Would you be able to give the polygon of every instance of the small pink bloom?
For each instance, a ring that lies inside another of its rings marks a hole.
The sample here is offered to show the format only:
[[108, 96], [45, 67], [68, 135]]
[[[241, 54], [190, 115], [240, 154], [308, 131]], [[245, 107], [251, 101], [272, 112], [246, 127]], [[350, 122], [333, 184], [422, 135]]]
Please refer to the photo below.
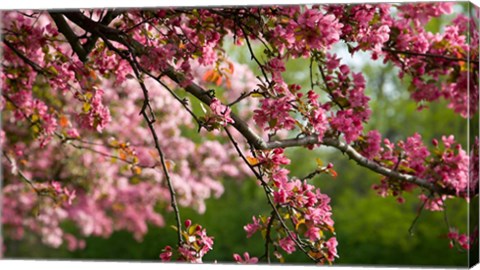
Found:
[[234, 123], [234, 120], [230, 117], [231, 111], [229, 107], [222, 104], [221, 103], [217, 98], [213, 98], [211, 102], [210, 107], [213, 113], [220, 118], [220, 121], [219, 121], [221, 125], [225, 126], [229, 123]]
[[51, 183], [50, 183], [54, 190], [58, 193], [62, 193], [62, 188], [60, 183], [56, 181], [53, 181], [52, 179]]
[[309, 228], [305, 234], [305, 236], [309, 238], [312, 241], [318, 241], [316, 240], [320, 239], [320, 233], [319, 235], [320, 229], [317, 227], [312, 226], [312, 227]]
[[238, 254], [233, 254], [233, 257], [236, 262], [240, 264], [254, 264], [258, 262], [258, 258], [256, 257], [251, 257], [250, 259], [250, 256], [248, 252], [243, 253], [244, 259]]
[[80, 137], [80, 135], [78, 131], [76, 130], [78, 129], [73, 128], [71, 130], [70, 128], [67, 132], [67, 135], [72, 138], [76, 138]]
[[76, 190], [69, 191], [67, 188], [64, 188], [64, 193], [67, 197], [67, 201], [69, 205], [71, 205], [73, 200], [76, 198]]
[[247, 233], [247, 238], [250, 238], [255, 232], [261, 228], [261, 224], [258, 222], [261, 221], [254, 216], [251, 218], [253, 219], [253, 223], [252, 224], [248, 224], [243, 227], [244, 229]]
[[338, 257], [337, 251], [336, 246], [337, 248], [338, 243], [335, 237], [331, 237], [326, 243], [325, 241], [325, 245], [328, 251], [328, 258], [326, 258], [330, 261], [333, 261], [335, 257]]
[[288, 236], [278, 241], [279, 246], [285, 251], [289, 254], [293, 253], [296, 250], [295, 246], [295, 242]]
[[161, 256], [159, 256], [162, 261], [170, 261], [173, 254], [172, 250], [170, 246], [166, 246], [163, 251], [160, 255]]

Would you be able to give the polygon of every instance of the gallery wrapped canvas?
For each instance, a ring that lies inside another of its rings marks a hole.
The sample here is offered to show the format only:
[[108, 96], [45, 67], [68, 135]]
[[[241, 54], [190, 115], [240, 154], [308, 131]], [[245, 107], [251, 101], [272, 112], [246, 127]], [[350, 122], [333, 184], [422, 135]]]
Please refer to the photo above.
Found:
[[418, 2], [414, 3], [369, 3], [242, 6], [78, 9], [60, 10], [10, 10], [2, 12], [1, 122], [0, 141], [2, 150], [1, 253], [4, 258], [139, 261], [155, 261], [159, 263], [206, 263], [470, 267], [478, 262], [479, 118], [479, 8], [468, 2]]

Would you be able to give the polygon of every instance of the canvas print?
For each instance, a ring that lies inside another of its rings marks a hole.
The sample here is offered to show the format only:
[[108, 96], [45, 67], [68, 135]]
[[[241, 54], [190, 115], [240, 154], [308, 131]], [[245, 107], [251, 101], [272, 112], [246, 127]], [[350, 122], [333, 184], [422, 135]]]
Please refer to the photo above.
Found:
[[1, 165], [1, 255], [8, 259], [40, 259], [150, 261], [161, 263], [203, 263], [312, 265], [470, 267], [478, 262], [479, 98], [479, 8], [468, 2], [415, 2], [411, 3], [385, 3], [316, 4], [265, 6], [123, 8], [63, 10], [13, 10], [1, 12]]

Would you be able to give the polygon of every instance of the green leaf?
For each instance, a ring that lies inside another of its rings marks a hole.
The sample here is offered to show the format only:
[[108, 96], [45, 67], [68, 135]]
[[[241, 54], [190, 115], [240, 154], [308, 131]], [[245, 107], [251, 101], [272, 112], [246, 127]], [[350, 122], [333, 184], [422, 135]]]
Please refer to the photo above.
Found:
[[47, 70], [50, 74], [54, 76], [58, 76], [58, 72], [56, 68], [52, 66], [49, 66], [47, 69]]
[[192, 224], [188, 229], [188, 233], [189, 235], [193, 235], [195, 233], [196, 229], [196, 227], [199, 225], [195, 224]]
[[91, 108], [91, 104], [87, 102], [85, 102], [84, 101], [83, 106], [82, 108], [84, 113], [88, 113], [89, 112]]
[[399, 170], [404, 171], [408, 173], [415, 173], [417, 172], [413, 169], [407, 166], [401, 165], [399, 166]]

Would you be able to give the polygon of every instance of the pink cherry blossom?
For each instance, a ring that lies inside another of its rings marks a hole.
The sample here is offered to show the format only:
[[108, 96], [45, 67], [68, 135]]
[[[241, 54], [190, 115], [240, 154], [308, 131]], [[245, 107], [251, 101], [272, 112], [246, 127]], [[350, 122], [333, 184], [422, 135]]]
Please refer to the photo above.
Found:
[[287, 236], [288, 237], [283, 238], [278, 241], [279, 246], [286, 252], [289, 254], [293, 253], [296, 250], [295, 243], [291, 238]]
[[243, 259], [239, 254], [233, 254], [233, 257], [236, 262], [240, 264], [255, 264], [258, 262], [258, 258], [256, 257], [250, 257], [249, 253], [247, 252], [246, 251], [243, 255]]
[[211, 103], [210, 106], [214, 114], [220, 118], [220, 123], [224, 126], [225, 126], [229, 123], [234, 123], [234, 120], [230, 117], [231, 109], [228, 107], [220, 103], [219, 99], [214, 98]]

